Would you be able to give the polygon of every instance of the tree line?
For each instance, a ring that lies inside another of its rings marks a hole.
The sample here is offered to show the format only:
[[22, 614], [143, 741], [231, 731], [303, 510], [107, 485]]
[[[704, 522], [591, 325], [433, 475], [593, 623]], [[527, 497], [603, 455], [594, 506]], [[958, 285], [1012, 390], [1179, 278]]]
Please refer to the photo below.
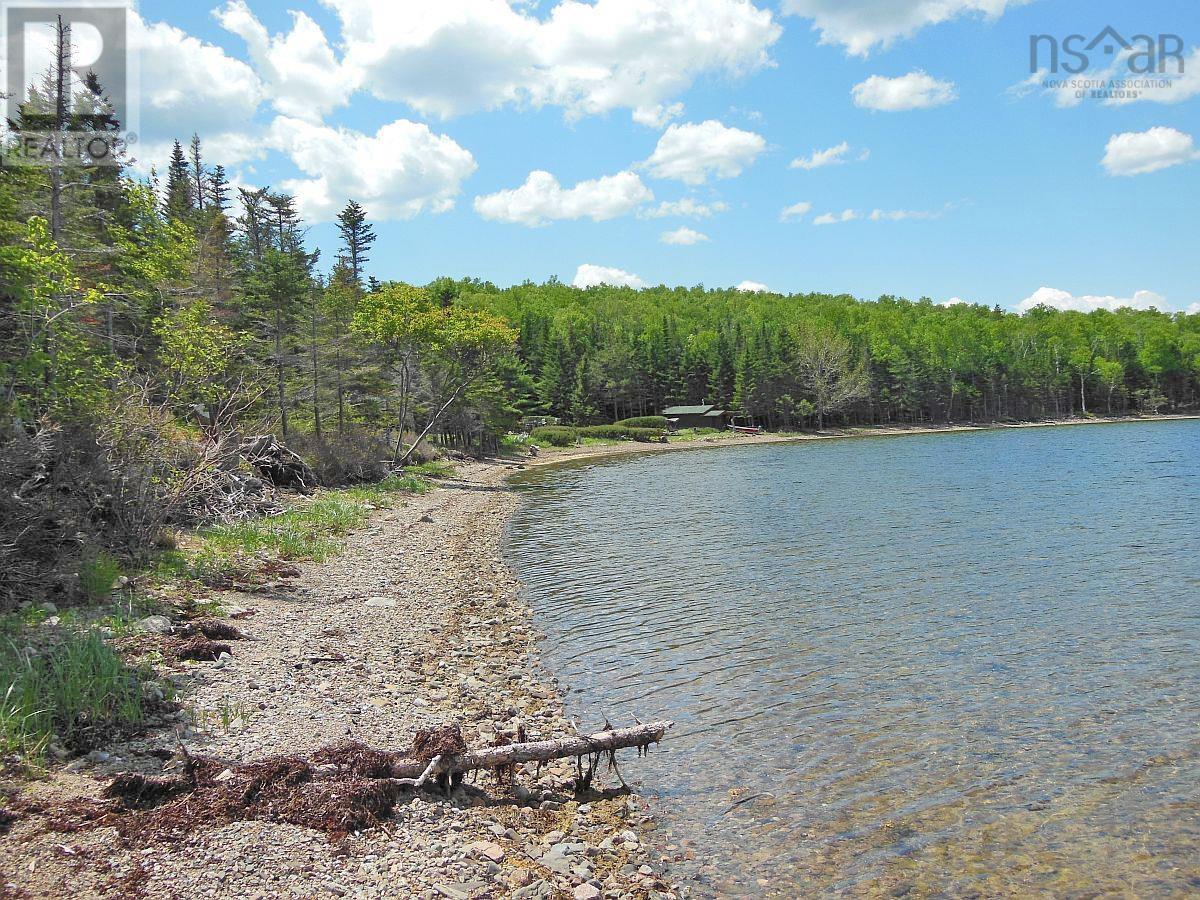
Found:
[[1020, 314], [980, 305], [942, 305], [887, 296], [868, 302], [847, 295], [750, 293], [732, 289], [595, 287], [583, 290], [554, 282], [500, 288], [475, 280], [458, 282], [460, 302], [504, 316], [518, 328], [520, 355], [533, 390], [521, 404], [572, 423], [594, 423], [653, 413], [673, 404], [708, 402], [748, 414], [767, 427], [823, 426], [827, 420], [850, 425], [1041, 419], [1091, 414], [1112, 415], [1195, 409], [1200, 387], [1200, 315], [1127, 309], [1074, 312], [1042, 307]]

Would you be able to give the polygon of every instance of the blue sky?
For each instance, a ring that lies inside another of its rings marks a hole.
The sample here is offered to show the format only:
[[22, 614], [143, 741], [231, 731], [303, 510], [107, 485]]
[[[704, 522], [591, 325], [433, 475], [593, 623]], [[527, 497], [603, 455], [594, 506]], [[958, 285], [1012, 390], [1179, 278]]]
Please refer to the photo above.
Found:
[[[380, 235], [368, 270], [380, 278], [425, 282], [439, 275], [475, 276], [503, 284], [556, 277], [569, 283], [585, 265], [596, 279], [707, 286], [758, 283], [783, 292], [817, 291], [966, 300], [1015, 308], [1029, 297], [1083, 309], [1126, 302], [1182, 310], [1200, 301], [1196, 200], [1200, 174], [1200, 4], [975, 0], [782, 0], [602, 0], [509, 4], [496, 0], [181, 3], [143, 0], [142, 163], [159, 158], [168, 139], [199, 129], [211, 156], [245, 184], [295, 188], [327, 259], [337, 243], [329, 215], [351, 195], [366, 206]], [[1110, 103], [1013, 88], [1029, 78], [1029, 35], [1095, 34], [1108, 24], [1125, 34], [1173, 32], [1185, 43], [1185, 74], [1131, 102]], [[664, 204], [686, 199], [710, 214], [650, 216]], [[838, 162], [803, 169], [789, 164], [821, 151]]]

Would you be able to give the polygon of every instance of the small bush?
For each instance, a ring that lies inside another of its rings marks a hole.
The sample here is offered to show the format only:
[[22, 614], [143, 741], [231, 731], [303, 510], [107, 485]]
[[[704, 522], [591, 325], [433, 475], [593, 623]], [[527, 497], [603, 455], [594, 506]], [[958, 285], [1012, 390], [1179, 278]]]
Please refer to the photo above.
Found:
[[560, 426], [547, 426], [534, 429], [530, 436], [530, 440], [536, 444], [547, 444], [558, 447], [564, 447], [573, 446], [577, 441], [579, 433], [576, 429]]
[[312, 468], [322, 486], [333, 487], [378, 482], [389, 474], [393, 449], [380, 436], [363, 432], [325, 434], [319, 439], [312, 435], [293, 435], [288, 438], [289, 447], [301, 456]]
[[42, 653], [16, 650], [11, 644], [0, 650], [0, 750], [39, 758], [55, 735], [65, 749], [84, 752], [141, 723], [146, 713], [141, 684], [143, 673], [128, 667], [97, 632], [68, 632], [61, 641]]
[[649, 441], [659, 439], [663, 429], [632, 427], [619, 424], [610, 425], [592, 426], [580, 429], [579, 433], [583, 437], [613, 440], [636, 440]]
[[642, 416], [628, 418], [617, 421], [616, 425], [634, 428], [645, 428], [661, 430], [667, 428], [668, 422], [666, 417], [654, 415]]

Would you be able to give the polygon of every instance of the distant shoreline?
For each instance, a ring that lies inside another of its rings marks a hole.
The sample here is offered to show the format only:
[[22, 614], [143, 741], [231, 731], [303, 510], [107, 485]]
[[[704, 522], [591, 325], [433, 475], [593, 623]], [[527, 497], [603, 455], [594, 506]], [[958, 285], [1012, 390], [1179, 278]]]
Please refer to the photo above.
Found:
[[998, 422], [986, 423], [908, 426], [862, 426], [840, 429], [827, 429], [821, 432], [771, 432], [758, 435], [718, 436], [666, 443], [617, 442], [610, 444], [597, 444], [566, 448], [540, 448], [538, 456], [520, 460], [525, 468], [550, 466], [571, 461], [668, 451], [800, 442], [865, 437], [883, 437], [1070, 426], [1189, 420], [1200, 420], [1200, 413], [1158, 415], [1055, 419], [1030, 422], [1008, 423]]

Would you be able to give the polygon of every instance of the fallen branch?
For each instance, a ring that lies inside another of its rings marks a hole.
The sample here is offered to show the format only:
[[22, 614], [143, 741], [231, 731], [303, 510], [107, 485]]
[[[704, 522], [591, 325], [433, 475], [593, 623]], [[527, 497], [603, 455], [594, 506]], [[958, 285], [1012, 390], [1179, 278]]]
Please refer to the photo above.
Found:
[[[551, 740], [517, 743], [468, 751], [457, 756], [445, 755], [431, 774], [435, 775], [447, 771], [459, 773], [474, 770], [489, 770], [531, 762], [547, 762], [552, 760], [593, 755], [633, 747], [644, 749], [651, 744], [660, 742], [673, 723], [669, 721], [660, 721], [624, 728], [612, 729], [585, 736], [580, 735]], [[397, 758], [391, 763], [392, 777], [398, 780], [421, 778], [430, 761], [417, 759]]]

